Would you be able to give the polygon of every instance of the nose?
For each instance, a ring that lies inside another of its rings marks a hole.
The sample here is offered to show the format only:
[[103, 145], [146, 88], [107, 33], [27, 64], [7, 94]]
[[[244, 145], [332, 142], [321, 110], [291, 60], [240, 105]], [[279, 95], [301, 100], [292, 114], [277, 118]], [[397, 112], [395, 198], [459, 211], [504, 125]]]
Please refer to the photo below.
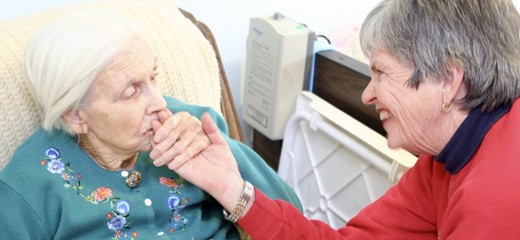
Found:
[[369, 83], [365, 88], [362, 94], [361, 99], [363, 103], [367, 105], [374, 104], [374, 100], [376, 99], [375, 92], [375, 85], [373, 80], [371, 79]]
[[156, 87], [152, 84], [149, 84], [150, 94], [149, 103], [147, 111], [148, 114], [152, 114], [159, 111], [164, 110], [167, 106], [167, 104], [161, 93], [160, 89]]

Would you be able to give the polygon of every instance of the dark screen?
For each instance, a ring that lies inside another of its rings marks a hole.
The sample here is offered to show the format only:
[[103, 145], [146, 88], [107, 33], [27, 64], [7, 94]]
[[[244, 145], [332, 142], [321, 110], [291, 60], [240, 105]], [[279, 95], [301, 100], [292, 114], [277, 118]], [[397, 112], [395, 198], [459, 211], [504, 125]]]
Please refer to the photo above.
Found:
[[334, 50], [317, 52], [315, 62], [314, 75], [313, 92], [320, 97], [382, 135], [387, 136], [379, 119], [379, 115], [375, 110], [373, 105], [368, 106], [362, 103], [361, 96], [364, 89], [368, 84], [370, 80], [370, 70], [368, 65]]

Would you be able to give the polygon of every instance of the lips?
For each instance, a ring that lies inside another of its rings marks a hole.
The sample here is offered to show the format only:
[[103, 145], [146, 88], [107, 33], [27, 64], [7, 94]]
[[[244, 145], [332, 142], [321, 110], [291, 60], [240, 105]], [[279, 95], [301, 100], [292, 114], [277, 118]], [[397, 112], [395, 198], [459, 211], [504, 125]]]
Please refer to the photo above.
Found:
[[143, 133], [145, 134], [143, 135], [153, 135], [154, 133], [153, 129], [151, 128], [149, 129]]

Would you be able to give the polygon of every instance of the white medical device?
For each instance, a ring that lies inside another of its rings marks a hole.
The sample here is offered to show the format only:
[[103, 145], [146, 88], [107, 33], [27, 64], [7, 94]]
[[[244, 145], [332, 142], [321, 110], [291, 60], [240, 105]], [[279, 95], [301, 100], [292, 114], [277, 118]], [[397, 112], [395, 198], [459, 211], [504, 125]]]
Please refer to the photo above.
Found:
[[319, 219], [336, 229], [343, 226], [363, 208], [379, 198], [393, 185], [400, 179], [404, 172], [415, 164], [417, 157], [402, 149], [389, 149], [386, 138], [315, 94], [310, 92], [302, 91], [297, 100], [295, 113], [288, 120], [283, 142], [278, 171], [279, 176], [290, 185], [301, 201], [304, 215], [310, 219]]
[[250, 29], [247, 41], [247, 53], [242, 115], [245, 121], [264, 135], [272, 140], [279, 140], [283, 138], [286, 122], [294, 111], [297, 97], [301, 91], [308, 88], [310, 81], [310, 74], [315, 34], [305, 26], [285, 17], [278, 12], [273, 15], [261, 17], [254, 17], [250, 19]]

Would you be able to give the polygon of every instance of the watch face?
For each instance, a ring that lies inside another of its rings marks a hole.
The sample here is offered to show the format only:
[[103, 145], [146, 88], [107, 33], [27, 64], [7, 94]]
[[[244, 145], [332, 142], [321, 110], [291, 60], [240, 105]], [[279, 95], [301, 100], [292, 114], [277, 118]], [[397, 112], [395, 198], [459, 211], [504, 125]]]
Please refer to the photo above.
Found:
[[223, 214], [225, 219], [231, 222], [235, 223], [243, 214], [245, 207], [250, 200], [252, 196], [254, 189], [253, 185], [245, 180], [245, 183], [243, 191], [241, 196], [237, 203], [237, 204], [231, 213], [228, 213], [224, 208], [223, 210]]
[[253, 185], [250, 183], [246, 181], [245, 182], [244, 191], [241, 197], [242, 198], [246, 200], [246, 204], [251, 199], [254, 189]]

